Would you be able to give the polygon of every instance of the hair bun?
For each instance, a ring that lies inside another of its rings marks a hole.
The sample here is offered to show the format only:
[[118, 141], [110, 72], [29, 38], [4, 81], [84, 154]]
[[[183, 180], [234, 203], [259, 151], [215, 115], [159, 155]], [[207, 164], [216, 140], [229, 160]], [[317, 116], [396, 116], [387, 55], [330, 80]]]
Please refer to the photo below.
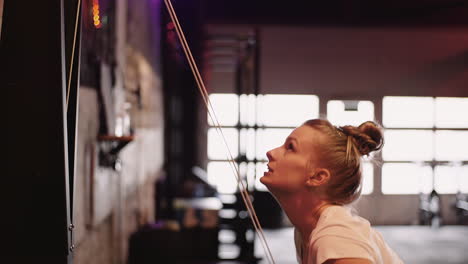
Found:
[[357, 127], [351, 126], [344, 126], [340, 129], [346, 134], [353, 137], [357, 148], [361, 155], [367, 155], [373, 151], [381, 149], [383, 145], [384, 140], [383, 139], [383, 133], [381, 128], [375, 123], [371, 121], [368, 121], [363, 123]]

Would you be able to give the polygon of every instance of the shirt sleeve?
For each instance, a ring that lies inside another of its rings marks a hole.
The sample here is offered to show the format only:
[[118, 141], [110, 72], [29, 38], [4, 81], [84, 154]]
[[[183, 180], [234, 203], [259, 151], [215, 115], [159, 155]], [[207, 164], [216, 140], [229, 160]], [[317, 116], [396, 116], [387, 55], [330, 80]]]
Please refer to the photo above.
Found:
[[321, 264], [325, 262], [330, 259], [353, 258], [358, 258], [367, 259], [374, 263], [370, 247], [364, 243], [360, 241], [347, 236], [327, 235], [319, 238], [312, 244], [309, 250], [308, 262], [311, 263]]

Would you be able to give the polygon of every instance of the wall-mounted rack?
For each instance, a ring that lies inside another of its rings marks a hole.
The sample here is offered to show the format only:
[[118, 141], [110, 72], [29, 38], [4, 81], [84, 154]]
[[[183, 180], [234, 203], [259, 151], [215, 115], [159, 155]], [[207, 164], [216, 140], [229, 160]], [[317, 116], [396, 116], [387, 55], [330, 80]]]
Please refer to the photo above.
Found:
[[134, 136], [132, 135], [125, 136], [107, 135], [98, 135], [98, 141], [100, 146], [99, 151], [99, 165], [101, 166], [115, 168], [118, 159], [118, 155], [121, 150], [128, 144], [134, 140]]

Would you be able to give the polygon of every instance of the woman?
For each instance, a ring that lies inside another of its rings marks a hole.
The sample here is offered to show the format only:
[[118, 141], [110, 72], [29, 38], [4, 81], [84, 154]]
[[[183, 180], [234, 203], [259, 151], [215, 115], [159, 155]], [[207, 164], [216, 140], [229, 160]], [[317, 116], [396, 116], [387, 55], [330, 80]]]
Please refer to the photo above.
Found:
[[298, 263], [311, 264], [333, 263], [337, 264], [372, 263], [402, 263], [399, 257], [387, 245], [380, 234], [372, 228], [367, 220], [353, 214], [348, 206], [360, 196], [362, 179], [361, 172], [361, 157], [381, 148], [383, 144], [383, 137], [381, 129], [373, 122], [366, 122], [357, 127], [352, 126], [336, 127], [325, 120], [315, 119], [306, 122], [291, 133], [283, 145], [268, 152], [268, 170], [261, 179], [277, 200], [295, 227], [295, 238]]

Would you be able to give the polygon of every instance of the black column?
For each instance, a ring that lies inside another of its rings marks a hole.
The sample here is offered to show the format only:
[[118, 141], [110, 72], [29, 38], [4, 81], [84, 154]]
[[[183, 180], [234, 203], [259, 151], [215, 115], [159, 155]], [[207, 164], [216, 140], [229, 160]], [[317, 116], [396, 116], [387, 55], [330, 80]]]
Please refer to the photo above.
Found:
[[[172, 207], [172, 202], [175, 197], [187, 195], [183, 187], [185, 181], [193, 177], [191, 170], [195, 164], [196, 146], [196, 131], [199, 94], [194, 77], [168, 14], [165, 6], [162, 15], [162, 51], [163, 77], [165, 125], [165, 165], [167, 173], [164, 184], [160, 184], [159, 190], [162, 194], [161, 200], [156, 201], [162, 206], [157, 211], [157, 218], [174, 218], [175, 214]], [[201, 49], [203, 40], [200, 1], [173, 1], [172, 3], [178, 17], [195, 61], [199, 67], [203, 66], [201, 59]], [[162, 205], [166, 203], [167, 208]]]
[[0, 47], [0, 85], [2, 93], [3, 123], [1, 127], [7, 133], [3, 138], [3, 153], [6, 157], [2, 163], [0, 191], [1, 195], [2, 261], [11, 258], [7, 263], [71, 263], [69, 226], [70, 222], [67, 133], [65, 101], [66, 95], [66, 84], [63, 0], [39, 1], [15, 0], [4, 0], [3, 26]]

